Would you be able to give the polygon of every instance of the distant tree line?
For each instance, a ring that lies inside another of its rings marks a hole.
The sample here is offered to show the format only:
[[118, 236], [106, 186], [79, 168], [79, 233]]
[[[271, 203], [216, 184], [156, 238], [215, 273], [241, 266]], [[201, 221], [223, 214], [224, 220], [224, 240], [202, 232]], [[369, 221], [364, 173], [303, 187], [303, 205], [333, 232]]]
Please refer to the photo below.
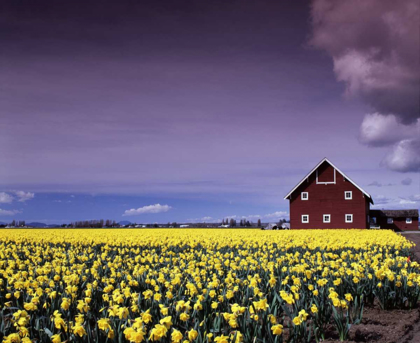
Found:
[[[76, 221], [71, 223], [66, 227], [79, 228], [108, 228], [119, 227], [119, 223], [118, 225], [114, 220], [107, 220], [102, 219], [98, 220], [92, 220]], [[64, 226], [65, 224], [61, 225]]]
[[25, 227], [26, 225], [26, 224], [25, 220], [19, 221], [13, 220], [11, 223], [7, 224], [1, 224], [0, 227], [12, 226], [13, 227]]
[[236, 226], [243, 227], [250, 227], [254, 226], [254, 224], [248, 220], [244, 219], [241, 219], [239, 223], [239, 226], [236, 220], [232, 218], [228, 219], [229, 218], [225, 219], [227, 220], [223, 219], [221, 224], [224, 225], [228, 225], [231, 227], [238, 227]]
[[[176, 222], [168, 222], [167, 225], [154, 223], [155, 224], [141, 224], [131, 223], [124, 225], [119, 224], [114, 220], [106, 219], [108, 220], [101, 219], [99, 220], [87, 220], [71, 222], [70, 224], [62, 224], [61, 227], [64, 228], [117, 228], [121, 227], [128, 228], [138, 228], [142, 227], [151, 228], [165, 227], [172, 228], [178, 228], [181, 226]], [[229, 227], [262, 227], [261, 219], [258, 219], [257, 224], [245, 219], [241, 219], [239, 223], [233, 218], [227, 218], [222, 220], [221, 225], [229, 225]], [[0, 224], [0, 228], [9, 227], [26, 227], [26, 223], [25, 220], [18, 221], [14, 220], [8, 224]], [[190, 227], [205, 228], [216, 227], [220, 225], [220, 223], [187, 223]], [[280, 219], [278, 222], [278, 226], [280, 226], [284, 223], [289, 222], [284, 219]]]

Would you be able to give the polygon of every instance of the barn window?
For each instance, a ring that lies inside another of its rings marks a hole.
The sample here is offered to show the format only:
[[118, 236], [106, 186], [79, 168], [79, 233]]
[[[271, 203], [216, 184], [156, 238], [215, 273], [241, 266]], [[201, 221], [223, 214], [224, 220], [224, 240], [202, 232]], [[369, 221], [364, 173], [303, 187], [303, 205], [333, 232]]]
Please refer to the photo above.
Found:
[[346, 214], [345, 217], [345, 222], [348, 223], [352, 223], [353, 221], [353, 215], [351, 214]]
[[302, 223], [309, 223], [309, 215], [302, 215]]
[[371, 223], [376, 224], [377, 223], [376, 218], [377, 217], [372, 217], [372, 219]]
[[301, 195], [301, 200], [308, 200], [309, 194], [308, 196], [308, 192], [302, 192]]
[[406, 223], [408, 224], [412, 224], [412, 218], [407, 217], [406, 219]]
[[351, 200], [352, 198], [352, 191], [345, 191], [345, 199], [347, 200]]
[[330, 223], [331, 221], [331, 215], [329, 214], [324, 214], [323, 217], [323, 223]]
[[387, 218], [387, 224], [393, 224], [393, 218]]

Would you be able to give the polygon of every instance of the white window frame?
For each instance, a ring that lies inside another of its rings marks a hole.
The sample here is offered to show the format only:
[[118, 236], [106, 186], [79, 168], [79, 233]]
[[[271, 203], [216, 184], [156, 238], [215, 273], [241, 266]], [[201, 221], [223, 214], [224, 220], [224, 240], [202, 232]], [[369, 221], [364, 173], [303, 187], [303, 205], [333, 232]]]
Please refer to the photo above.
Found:
[[411, 217], [407, 217], [406, 220], [406, 224], [412, 224], [412, 218]]
[[[353, 223], [353, 214], [345, 214], [345, 223]], [[351, 220], [349, 221], [347, 218], [347, 216], [351, 216]]]
[[[345, 190], [344, 195], [345, 200], [352, 200], [352, 191], [346, 191]], [[350, 192], [350, 197], [348, 197], [346, 196], [348, 192], [349, 194]]]
[[[304, 223], [309, 223], [309, 215], [307, 214], [303, 214], [301, 217], [301, 222]], [[304, 217], [306, 216], [307, 217], [307, 221], [304, 221]]]
[[394, 222], [392, 217], [388, 217], [390, 218], [387, 218], [387, 224], [393, 224]]
[[[331, 215], [329, 214], [323, 214], [323, 223], [331, 223]], [[326, 216], [328, 216], [328, 220], [325, 219]]]
[[[307, 201], [309, 198], [309, 192], [301, 192], [301, 200]], [[303, 197], [304, 194], [306, 194], [306, 198]]]
[[323, 184], [327, 185], [328, 184], [336, 184], [336, 170], [334, 167], [334, 181], [330, 182], [322, 182], [318, 181], [318, 169], [316, 169], [316, 184]]

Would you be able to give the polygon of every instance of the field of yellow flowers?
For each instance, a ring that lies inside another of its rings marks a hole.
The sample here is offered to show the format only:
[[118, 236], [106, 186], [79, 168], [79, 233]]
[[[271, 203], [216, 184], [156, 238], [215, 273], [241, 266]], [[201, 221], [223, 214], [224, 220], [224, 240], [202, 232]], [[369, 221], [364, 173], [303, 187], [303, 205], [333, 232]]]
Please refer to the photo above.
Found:
[[364, 306], [378, 302], [383, 309], [415, 307], [418, 301], [420, 290], [420, 265], [410, 260], [410, 250], [412, 243], [394, 232], [359, 230], [317, 230], [283, 231], [192, 229], [159, 229], [141, 230], [105, 229], [92, 230], [86, 229], [0, 230], [0, 338], [4, 342], [192, 342], [196, 343], [257, 342], [267, 343], [320, 341], [325, 337], [326, 329], [334, 328], [342, 341], [347, 338], [349, 327], [361, 322]]

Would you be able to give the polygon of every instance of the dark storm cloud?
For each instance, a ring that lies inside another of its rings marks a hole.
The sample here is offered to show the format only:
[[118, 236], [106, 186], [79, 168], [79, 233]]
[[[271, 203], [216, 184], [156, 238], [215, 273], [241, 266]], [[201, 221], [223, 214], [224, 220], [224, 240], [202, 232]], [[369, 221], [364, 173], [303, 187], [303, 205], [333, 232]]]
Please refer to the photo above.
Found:
[[355, 0], [351, 1], [313, 0], [312, 17], [313, 32], [311, 43], [315, 47], [325, 50], [333, 59], [335, 73], [338, 80], [346, 84], [346, 94], [350, 96], [358, 96], [373, 109], [373, 113], [366, 115], [360, 128], [359, 141], [371, 147], [393, 146], [380, 164], [392, 170], [402, 172], [418, 171], [420, 156], [418, 129], [420, 122], [420, 57], [419, 40], [420, 8], [418, 0]]
[[334, 70], [339, 81], [346, 82], [348, 94], [360, 96], [380, 114], [393, 114], [406, 124], [414, 123], [420, 115], [419, 109], [420, 74], [419, 59], [419, 2], [415, 0], [396, 1], [392, 0], [357, 0], [349, 1], [315, 0], [312, 7], [313, 35], [311, 42], [314, 46], [325, 50], [332, 56], [334, 63]]
[[408, 177], [408, 178], [403, 179], [401, 182], [402, 185], [406, 185], [407, 186], [412, 184], [412, 179]]
[[367, 185], [369, 186], [382, 187], [382, 184], [377, 181], [374, 181], [371, 183]]

